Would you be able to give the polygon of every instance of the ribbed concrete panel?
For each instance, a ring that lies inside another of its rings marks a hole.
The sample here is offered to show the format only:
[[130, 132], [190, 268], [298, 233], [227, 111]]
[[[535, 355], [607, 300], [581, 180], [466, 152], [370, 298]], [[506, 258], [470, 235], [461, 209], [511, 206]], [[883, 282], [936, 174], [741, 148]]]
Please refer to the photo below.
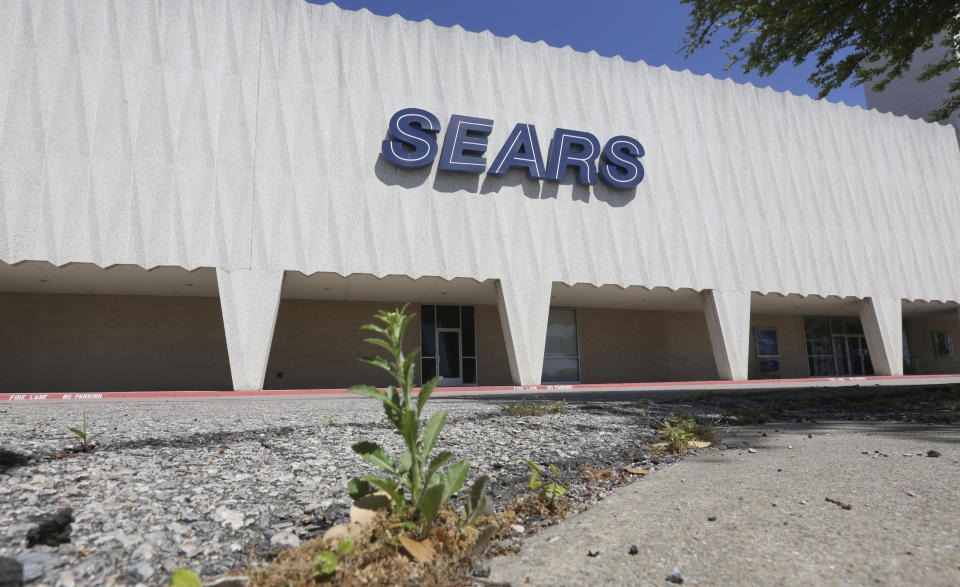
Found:
[[260, 0], [224, 3], [217, 0], [182, 2], [103, 0], [13, 0], [5, 9], [0, 57], [0, 213], [3, 217], [0, 253], [4, 261], [48, 260], [56, 264], [83, 261], [105, 266], [116, 264], [204, 266], [249, 266], [257, 99], [260, 51]]
[[[952, 129], [681, 72], [505, 38], [289, 0], [143, 0], [12, 0], [0, 29], [0, 259], [113, 264], [204, 266], [335, 273], [537, 280], [550, 282], [960, 301], [960, 248], [954, 235], [960, 223], [960, 155]], [[502, 177], [397, 170], [379, 156], [391, 113], [405, 107], [430, 109], [445, 124], [452, 113], [494, 118], [488, 162], [517, 122], [535, 123], [544, 152], [556, 126], [593, 132], [603, 143], [613, 135], [628, 134], [644, 143], [646, 178], [634, 192], [532, 181], [516, 170]]]

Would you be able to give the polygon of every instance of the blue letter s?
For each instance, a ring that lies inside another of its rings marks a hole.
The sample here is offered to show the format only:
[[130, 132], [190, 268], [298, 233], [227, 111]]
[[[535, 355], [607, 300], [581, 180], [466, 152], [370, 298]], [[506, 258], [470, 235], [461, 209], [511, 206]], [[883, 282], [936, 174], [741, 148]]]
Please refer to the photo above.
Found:
[[644, 176], [644, 169], [638, 158], [645, 156], [644, 150], [641, 144], [635, 139], [625, 136], [615, 136], [608, 141], [603, 150], [603, 159], [606, 163], [600, 166], [600, 176], [609, 187], [616, 189], [627, 189], [637, 186], [642, 180]]
[[405, 108], [394, 114], [389, 123], [389, 134], [391, 139], [382, 141], [382, 153], [385, 158], [396, 166], [412, 169], [428, 166], [432, 163], [438, 152], [438, 148], [435, 135], [440, 129], [439, 120], [431, 113], [425, 110], [414, 108]]

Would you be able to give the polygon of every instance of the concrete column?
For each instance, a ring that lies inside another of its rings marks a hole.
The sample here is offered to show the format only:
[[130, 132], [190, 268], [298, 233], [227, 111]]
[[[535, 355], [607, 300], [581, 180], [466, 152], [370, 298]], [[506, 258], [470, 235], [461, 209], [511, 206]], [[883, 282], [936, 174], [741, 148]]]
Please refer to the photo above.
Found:
[[741, 291], [705, 290], [701, 294], [709, 335], [718, 372], [720, 379], [739, 381], [748, 380], [748, 371], [751, 291]]
[[515, 385], [538, 385], [541, 380], [552, 283], [520, 279], [498, 280], [497, 287], [497, 296], [498, 306], [512, 378]]
[[896, 297], [871, 297], [859, 301], [859, 313], [874, 371], [878, 375], [903, 375], [902, 317], [901, 300]]
[[263, 386], [280, 299], [284, 270], [251, 269], [223, 270], [218, 268], [216, 271], [233, 385], [235, 390], [260, 390]]

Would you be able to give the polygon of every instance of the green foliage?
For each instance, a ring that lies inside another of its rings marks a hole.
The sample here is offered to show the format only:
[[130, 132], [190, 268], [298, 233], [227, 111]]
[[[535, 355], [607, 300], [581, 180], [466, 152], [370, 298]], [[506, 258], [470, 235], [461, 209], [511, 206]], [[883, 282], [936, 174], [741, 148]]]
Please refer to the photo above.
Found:
[[328, 550], [324, 550], [316, 554], [312, 562], [316, 570], [312, 575], [313, 579], [319, 582], [323, 582], [331, 580], [335, 574], [339, 559], [336, 553]]
[[183, 568], [180, 568], [173, 572], [168, 587], [202, 587], [202, 582], [199, 576], [191, 570]]
[[[549, 468], [545, 471], [537, 464], [530, 460], [525, 461], [532, 470], [532, 474], [528, 483], [527, 488], [533, 491], [540, 491], [541, 499], [553, 505], [556, 499], [568, 493], [562, 482], [560, 474], [557, 468], [553, 464], [549, 464]], [[547, 479], [545, 481], [538, 478], [542, 475]]]
[[[923, 82], [945, 74], [956, 74], [960, 69], [960, 9], [956, 0], [929, 0], [922, 2], [880, 0], [839, 1], [835, 0], [806, 0], [802, 2], [773, 2], [769, 0], [680, 0], [690, 6], [691, 22], [687, 28], [684, 43], [687, 57], [712, 42], [715, 35], [722, 32], [721, 48], [726, 49], [729, 60], [728, 69], [739, 62], [744, 71], [770, 75], [781, 65], [788, 63], [798, 66], [812, 57], [816, 60], [816, 69], [807, 80], [819, 88], [821, 98], [849, 81], [856, 85], [874, 81], [872, 89], [880, 92], [894, 79], [907, 72], [916, 53], [932, 49], [938, 44], [945, 48], [942, 57], [925, 66], [917, 79]], [[928, 114], [931, 120], [945, 120], [960, 108], [960, 75], [949, 83], [950, 94], [939, 108]]]
[[320, 551], [314, 557], [312, 563], [316, 570], [315, 570], [311, 577], [318, 582], [327, 582], [334, 578], [338, 566], [342, 557], [349, 557], [355, 550], [355, 544], [349, 536], [342, 537], [336, 547], [336, 552], [329, 550]]
[[719, 438], [716, 431], [711, 423], [698, 423], [693, 416], [682, 410], [676, 408], [668, 421], [664, 422], [658, 432], [667, 444], [670, 451], [676, 454], [681, 454], [688, 449], [690, 441], [694, 439], [712, 443], [718, 442]]
[[92, 447], [92, 441], [104, 433], [89, 434], [87, 430], [87, 422], [85, 413], [83, 413], [82, 425], [81, 429], [71, 427], [67, 428], [74, 434], [80, 438], [81, 443], [80, 450], [84, 452], [89, 452]]
[[662, 426], [660, 433], [666, 443], [669, 450], [676, 454], [683, 454], [687, 449], [690, 441], [693, 437], [693, 433], [683, 426], [667, 420]]
[[464, 519], [461, 527], [472, 524], [477, 517], [487, 509], [487, 499], [485, 493], [485, 487], [489, 480], [488, 476], [482, 476], [475, 481], [470, 491], [464, 510], [465, 519]]
[[522, 416], [542, 416], [548, 414], [562, 413], [566, 410], [567, 406], [566, 400], [560, 400], [553, 402], [525, 400], [502, 406], [502, 411], [511, 416], [521, 417]]
[[349, 536], [345, 536], [338, 542], [337, 549], [337, 553], [341, 556], [346, 557], [353, 553], [355, 549], [355, 545], [353, 541]]
[[355, 500], [379, 489], [391, 496], [398, 511], [411, 510], [429, 527], [444, 503], [463, 486], [470, 466], [467, 461], [456, 462], [441, 473], [440, 469], [455, 456], [451, 453], [444, 451], [430, 457], [447, 417], [446, 412], [438, 412], [431, 417], [421, 429], [421, 416], [425, 405], [441, 378], [436, 377], [425, 383], [419, 393], [414, 397], [413, 388], [417, 348], [406, 355], [402, 349], [404, 330], [415, 315], [406, 313], [406, 306], [390, 312], [380, 311], [374, 316], [383, 325], [369, 324], [360, 327], [375, 332], [379, 337], [364, 339], [368, 343], [376, 345], [387, 351], [389, 357], [365, 356], [360, 360], [385, 370], [392, 375], [396, 383], [382, 392], [371, 386], [357, 386], [350, 388], [351, 392], [381, 401], [388, 421], [403, 440], [406, 449], [398, 458], [394, 458], [374, 442], [358, 442], [351, 447], [364, 460], [378, 467], [386, 476], [369, 474], [360, 479], [352, 479], [348, 485], [348, 491]]

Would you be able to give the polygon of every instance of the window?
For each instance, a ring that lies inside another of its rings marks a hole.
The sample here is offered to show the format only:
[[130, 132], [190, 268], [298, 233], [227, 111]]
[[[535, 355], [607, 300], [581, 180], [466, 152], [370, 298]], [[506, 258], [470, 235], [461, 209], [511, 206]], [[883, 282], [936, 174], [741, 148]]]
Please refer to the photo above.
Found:
[[549, 313], [542, 377], [543, 383], [575, 383], [580, 381], [576, 310], [567, 308], [550, 308]]
[[952, 337], [950, 332], [942, 331], [933, 331], [934, 354], [937, 358], [950, 358], [954, 357], [954, 353], [952, 343]]
[[756, 348], [757, 358], [771, 358], [780, 356], [777, 337], [777, 330], [774, 328], [755, 328], [754, 333]]

